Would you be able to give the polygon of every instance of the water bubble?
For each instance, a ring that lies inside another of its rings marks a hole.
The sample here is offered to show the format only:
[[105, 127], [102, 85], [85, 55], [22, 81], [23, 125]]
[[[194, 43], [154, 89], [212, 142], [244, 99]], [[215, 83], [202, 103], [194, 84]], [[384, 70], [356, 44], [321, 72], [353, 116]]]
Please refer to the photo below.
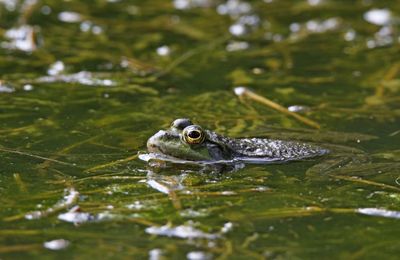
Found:
[[157, 249], [153, 249], [149, 251], [149, 260], [157, 260], [162, 259], [163, 255], [163, 251], [161, 249], [155, 248]]
[[32, 91], [33, 90], [33, 86], [29, 84], [27, 84], [23, 86], [23, 90], [28, 91]]
[[76, 23], [81, 21], [82, 19], [81, 15], [79, 13], [67, 11], [65, 11], [58, 14], [58, 19], [63, 22], [70, 23]]
[[372, 9], [365, 13], [363, 17], [364, 17], [365, 20], [373, 24], [378, 25], [383, 25], [388, 24], [391, 20], [391, 12], [387, 9]]
[[232, 41], [227, 44], [226, 49], [228, 52], [232, 52], [237, 51], [244, 50], [249, 48], [249, 43], [244, 41]]
[[275, 34], [272, 36], [272, 40], [275, 42], [280, 42], [285, 38], [280, 34]]
[[43, 246], [48, 249], [53, 250], [59, 250], [67, 248], [70, 244], [71, 243], [67, 240], [63, 239], [55, 239], [57, 240], [48, 241], [43, 243]]
[[92, 25], [92, 22], [88, 21], [84, 21], [80, 24], [80, 27], [81, 31], [86, 32], [87, 32], [91, 29]]
[[299, 23], [291, 23], [289, 27], [292, 32], [296, 32], [300, 31], [301, 26], [300, 25]]
[[366, 43], [367, 47], [371, 49], [376, 47], [376, 45], [375, 41], [370, 39], [369, 41], [368, 39]]
[[314, 6], [321, 4], [322, 0], [309, 0], [307, 1], [309, 5]]
[[241, 24], [234, 24], [229, 27], [229, 31], [232, 35], [239, 36], [243, 35], [247, 32], [246, 31], [245, 25]]
[[168, 46], [164, 45], [159, 47], [158, 47], [156, 51], [159, 56], [168, 56], [170, 53], [170, 48]]
[[177, 9], [183, 10], [198, 7], [208, 7], [211, 5], [211, 1], [209, 0], [174, 0], [173, 2], [173, 6]]
[[289, 106], [288, 109], [291, 112], [302, 113], [310, 111], [310, 108], [306, 106], [298, 105], [291, 105], [293, 106]]
[[234, 93], [238, 96], [240, 96], [244, 94], [247, 90], [247, 88], [242, 86], [238, 86], [240, 87], [235, 87], [234, 89]]
[[352, 29], [349, 29], [346, 33], [345, 31], [344, 38], [347, 41], [352, 41], [354, 40], [356, 36], [356, 32]]
[[187, 0], [174, 0], [173, 3], [174, 7], [177, 9], [188, 9], [190, 6], [190, 2]]
[[212, 259], [212, 255], [209, 253], [198, 251], [192, 251], [187, 254], [187, 259], [190, 260], [205, 260]]
[[49, 76], [50, 75], [53, 76], [61, 74], [64, 71], [65, 67], [64, 63], [61, 61], [56, 61], [55, 63], [51, 64], [47, 72]]
[[40, 10], [42, 14], [47, 15], [49, 15], [50, 14], [52, 10], [49, 6], [45, 5], [43, 6], [42, 6]]
[[225, 223], [223, 227], [221, 229], [221, 233], [226, 233], [232, 230], [233, 228], [233, 224], [232, 222], [229, 222]]
[[96, 25], [94, 27], [93, 25], [91, 32], [92, 30], [92, 33], [97, 35], [102, 33], [103, 31], [103, 30], [100, 26]]
[[252, 9], [250, 4], [246, 2], [243, 2], [239, 0], [228, 0], [225, 4], [221, 4], [217, 6], [217, 12], [222, 15], [229, 15], [235, 17], [240, 16], [238, 15], [249, 13]]

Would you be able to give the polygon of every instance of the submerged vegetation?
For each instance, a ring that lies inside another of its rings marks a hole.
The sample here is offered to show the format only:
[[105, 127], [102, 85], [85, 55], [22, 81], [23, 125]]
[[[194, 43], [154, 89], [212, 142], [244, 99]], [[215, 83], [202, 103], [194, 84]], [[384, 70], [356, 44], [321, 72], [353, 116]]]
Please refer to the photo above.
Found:
[[[34, 1], [0, 0], [0, 205], [0, 258], [48, 257], [134, 257], [156, 259], [179, 257], [191, 259], [266, 258], [394, 258], [400, 254], [400, 164], [399, 159], [400, 113], [400, 5], [395, 1], [264, 0], [256, 1], [235, 0], [71, 1], [38, 0]], [[215, 173], [183, 166], [150, 167], [137, 156], [145, 150], [146, 140], [157, 130], [166, 128], [172, 119], [187, 117], [209, 129], [233, 137], [267, 137], [314, 142], [326, 145], [335, 152], [330, 157], [285, 164], [249, 165], [234, 172]]]

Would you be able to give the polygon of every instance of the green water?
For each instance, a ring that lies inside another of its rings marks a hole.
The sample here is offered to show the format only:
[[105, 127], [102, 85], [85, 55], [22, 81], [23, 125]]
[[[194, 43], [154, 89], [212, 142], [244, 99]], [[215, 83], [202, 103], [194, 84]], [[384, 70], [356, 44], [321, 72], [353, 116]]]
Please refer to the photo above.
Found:
[[[241, 1], [241, 8], [226, 10], [226, 1], [174, 1], [157, 0], [145, 1], [42, 1], [33, 4], [28, 1], [0, 1], [0, 223], [0, 259], [44, 258], [85, 259], [90, 257], [123, 259], [186, 259], [397, 259], [400, 252], [400, 164], [399, 160], [400, 100], [400, 1], [394, 1]], [[356, 148], [365, 152], [368, 160], [325, 170], [332, 160], [324, 157], [309, 161], [269, 165], [249, 165], [234, 172], [215, 173], [179, 166], [151, 169], [134, 155], [145, 152], [146, 139], [178, 117], [187, 117], [207, 128], [229, 136], [268, 136], [344, 146], [340, 157], [358, 161], [347, 149]], [[240, 101], [233, 91], [236, 86], [244, 86], [286, 107], [300, 105], [308, 109], [303, 115], [321, 125], [321, 130], [316, 130], [291, 117], [250, 100]], [[34, 36], [18, 45], [9, 36], [11, 29], [30, 25]], [[85, 219], [75, 224], [62, 219], [77, 205]], [[51, 250], [45, 242], [62, 239], [70, 243], [63, 249]], [[186, 9], [179, 9], [179, 3], [193, 3]]]

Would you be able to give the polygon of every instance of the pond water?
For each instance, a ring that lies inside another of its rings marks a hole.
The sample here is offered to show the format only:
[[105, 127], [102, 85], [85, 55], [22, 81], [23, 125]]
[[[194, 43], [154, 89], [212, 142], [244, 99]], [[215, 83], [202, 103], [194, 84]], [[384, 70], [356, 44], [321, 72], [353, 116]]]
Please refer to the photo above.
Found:
[[[171, 258], [204, 259], [307, 259], [318, 258], [375, 259], [396, 259], [400, 252], [400, 116], [400, 2], [376, 0], [335, 1], [323, 0], [276, 0], [252, 1], [236, 0], [68, 1], [40, 0], [35, 1], [1, 0], [0, 5], [0, 258], [112, 258], [167, 259]], [[215, 172], [183, 165], [167, 165], [161, 168], [150, 168], [137, 154], [146, 152], [146, 140], [157, 131], [168, 127], [173, 119], [186, 117], [208, 129], [233, 137], [253, 136], [308, 141], [329, 145], [340, 151], [336, 156], [282, 164], [250, 164], [229, 172]], [[233, 89], [242, 86], [318, 123], [320, 130], [248, 98], [239, 99]], [[357, 154], [363, 154], [363, 159], [357, 160]]]

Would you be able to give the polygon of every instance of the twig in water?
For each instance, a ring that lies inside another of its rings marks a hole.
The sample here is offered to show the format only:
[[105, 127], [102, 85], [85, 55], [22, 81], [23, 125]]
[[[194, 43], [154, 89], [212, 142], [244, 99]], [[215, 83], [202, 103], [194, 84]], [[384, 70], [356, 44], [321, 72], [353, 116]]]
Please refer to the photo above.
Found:
[[349, 176], [331, 175], [329, 175], [330, 177], [343, 180], [359, 183], [366, 185], [370, 185], [380, 187], [386, 189], [390, 189], [398, 191], [400, 191], [400, 188], [390, 185], [382, 183], [362, 179]]
[[22, 180], [19, 173], [14, 173], [13, 176], [16, 183], [17, 184], [20, 191], [26, 193], [27, 191], [26, 185], [25, 184]]
[[320, 125], [318, 123], [298, 114], [290, 111], [286, 108], [262, 96], [257, 94], [250, 90], [244, 87], [238, 87], [234, 89], [235, 94], [241, 98], [246, 97], [251, 99], [260, 103], [276, 110], [287, 115], [289, 115], [293, 117], [299, 121], [311, 127], [318, 129], [320, 129]]
[[49, 158], [24, 152], [16, 150], [4, 148], [5, 147], [0, 147], [0, 151], [3, 152], [11, 153], [21, 155], [30, 157], [47, 161], [49, 161], [64, 165], [72, 166], [74, 167], [78, 167], [74, 164], [73, 164], [61, 161], [54, 159]]
[[136, 153], [135, 155], [122, 159], [121, 159], [108, 163], [96, 166], [86, 170], [83, 172], [92, 172], [101, 169], [110, 167], [118, 164], [123, 163], [136, 159], [138, 156]]

